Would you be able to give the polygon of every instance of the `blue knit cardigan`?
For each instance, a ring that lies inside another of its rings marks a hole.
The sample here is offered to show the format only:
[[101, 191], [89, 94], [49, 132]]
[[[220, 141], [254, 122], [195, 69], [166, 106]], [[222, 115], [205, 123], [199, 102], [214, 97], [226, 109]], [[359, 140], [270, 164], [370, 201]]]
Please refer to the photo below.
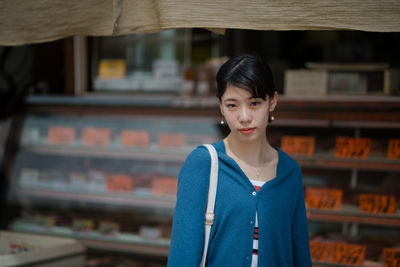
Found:
[[[217, 151], [219, 162], [219, 177], [215, 208], [215, 220], [211, 232], [206, 263], [206, 267], [232, 267], [236, 266], [251, 267], [254, 228], [256, 212], [258, 210], [259, 238], [258, 266], [285, 267], [297, 266], [306, 267], [311, 266], [308, 233], [301, 171], [299, 165], [285, 153], [277, 148], [279, 157], [277, 168], [276, 177], [268, 182], [257, 192], [247, 177], [235, 161], [227, 155], [223, 140], [213, 144]], [[168, 262], [168, 267], [198, 267], [202, 257], [205, 227], [204, 219], [207, 200], [211, 159], [208, 150], [203, 146], [198, 146], [187, 158], [179, 174], [178, 183], [177, 201], [174, 215], [170, 248]]]

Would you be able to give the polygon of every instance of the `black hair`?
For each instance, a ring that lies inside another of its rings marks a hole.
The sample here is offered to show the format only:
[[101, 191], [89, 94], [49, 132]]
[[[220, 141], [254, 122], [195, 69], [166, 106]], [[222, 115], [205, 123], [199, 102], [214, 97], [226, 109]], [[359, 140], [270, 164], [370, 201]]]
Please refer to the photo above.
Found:
[[271, 70], [269, 66], [261, 59], [261, 57], [255, 54], [244, 54], [230, 59], [221, 66], [216, 76], [217, 86], [217, 96], [220, 101], [228, 85], [232, 85], [248, 91], [254, 97], [266, 100], [267, 96], [273, 97], [274, 93], [276, 90]]

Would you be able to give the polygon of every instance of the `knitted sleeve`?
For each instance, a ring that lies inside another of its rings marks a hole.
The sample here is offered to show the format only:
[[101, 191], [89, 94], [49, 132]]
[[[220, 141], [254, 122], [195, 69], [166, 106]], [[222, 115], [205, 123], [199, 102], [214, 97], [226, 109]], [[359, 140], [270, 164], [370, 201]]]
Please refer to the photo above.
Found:
[[205, 212], [207, 199], [211, 160], [208, 150], [204, 147], [200, 146], [191, 153], [187, 158], [184, 165], [181, 170], [178, 179], [178, 183], [177, 200], [173, 220], [171, 240], [168, 262], [168, 267], [198, 267], [200, 263], [203, 251], [205, 226]]

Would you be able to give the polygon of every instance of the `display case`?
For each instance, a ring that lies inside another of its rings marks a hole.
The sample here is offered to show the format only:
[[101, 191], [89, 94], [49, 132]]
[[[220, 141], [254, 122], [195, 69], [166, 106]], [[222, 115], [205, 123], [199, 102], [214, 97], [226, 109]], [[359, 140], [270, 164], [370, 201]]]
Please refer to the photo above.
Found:
[[[171, 219], [176, 200], [177, 176], [186, 156], [199, 144], [215, 142], [221, 136], [214, 112], [172, 107], [180, 103], [173, 103], [171, 98], [160, 98], [148, 105], [149, 98], [120, 99], [94, 99], [90, 97], [62, 99], [64, 105], [58, 105], [56, 98], [31, 97], [27, 114], [22, 116], [18, 148], [13, 165], [9, 170], [9, 187], [7, 200], [10, 207], [21, 207], [19, 218], [9, 225], [15, 231], [29, 232], [79, 238], [90, 248], [108, 250], [123, 251], [140, 254], [167, 256], [169, 243]], [[47, 100], [53, 103], [44, 104]]]
[[[209, 84], [215, 70], [219, 65], [218, 59], [221, 55], [219, 43], [222, 39], [221, 35], [200, 29], [172, 29], [157, 33], [147, 34], [134, 34], [116, 37], [98, 37], [93, 39], [91, 50], [92, 65], [91, 76], [93, 77], [92, 84], [93, 91], [100, 92], [113, 92], [158, 93], [179, 95], [184, 94], [194, 94], [196, 90], [201, 94], [211, 94]], [[198, 90], [194, 84], [200, 82]], [[210, 61], [211, 57], [215, 60]]]
[[399, 148], [400, 106], [399, 98], [393, 97], [363, 96], [331, 96], [327, 97], [286, 97], [280, 102], [274, 125], [270, 131], [271, 143], [277, 143], [299, 163], [302, 168], [311, 244], [311, 253], [315, 266], [393, 266], [388, 263], [397, 261], [388, 259], [392, 249], [398, 252], [400, 236], [400, 214], [399, 205], [400, 189], [398, 181], [400, 168]]
[[[28, 97], [28, 111], [14, 118], [21, 125], [12, 130], [18, 141], [14, 163], [7, 168], [9, 186], [7, 201], [8, 207], [17, 211], [9, 220], [9, 228], [15, 231], [79, 238], [92, 251], [122, 252], [160, 259], [160, 265], [165, 263], [168, 252], [178, 173], [188, 153], [202, 143], [211, 143], [224, 137], [229, 130], [219, 125], [219, 104], [216, 98], [201, 97], [151, 96], [110, 97], [88, 96], [81, 97]], [[398, 181], [400, 172], [400, 99], [396, 97], [376, 97], [364, 96], [296, 97], [280, 96], [274, 120], [267, 130], [270, 143], [281, 148], [292, 156], [302, 168], [313, 261], [315, 266], [384, 266], [384, 257], [398, 251], [400, 236], [400, 189]]]

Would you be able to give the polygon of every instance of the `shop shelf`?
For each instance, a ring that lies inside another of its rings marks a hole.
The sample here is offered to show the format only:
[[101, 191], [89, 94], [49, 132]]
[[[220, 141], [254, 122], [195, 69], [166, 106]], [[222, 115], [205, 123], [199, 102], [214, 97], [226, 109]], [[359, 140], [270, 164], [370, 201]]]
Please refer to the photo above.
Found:
[[[49, 228], [21, 222], [16, 222], [10, 227], [15, 231], [45, 235], [61, 237], [66, 237], [78, 239], [89, 249], [94, 249], [106, 251], [114, 251], [132, 253], [137, 253], [161, 257], [167, 257], [168, 255], [170, 240], [167, 238], [161, 238], [157, 240], [147, 240], [136, 234], [126, 233], [120, 233], [113, 235], [103, 235], [93, 231], [89, 233], [84, 233], [74, 232], [71, 228], [56, 226]], [[313, 261], [313, 266], [340, 267], [350, 267], [354, 265], [337, 264], [325, 262], [321, 262]], [[369, 265], [361, 265], [364, 266], [371, 266]]]
[[342, 205], [340, 210], [334, 210], [312, 209], [307, 209], [308, 219], [315, 221], [325, 221], [342, 223], [346, 222], [353, 223], [382, 226], [383, 227], [400, 228], [400, 212], [393, 214], [377, 214], [361, 212], [359, 208], [360, 207], [348, 205]]
[[108, 193], [97, 193], [60, 191], [31, 188], [29, 189], [18, 189], [18, 193], [24, 198], [39, 199], [46, 199], [58, 201], [77, 202], [85, 202], [89, 204], [121, 206], [126, 207], [134, 207], [145, 208], [162, 209], [171, 213], [175, 207], [176, 197], [172, 196], [167, 196], [163, 197], [159, 196], [135, 196], [131, 194], [115, 193], [116, 194]]
[[154, 240], [147, 240], [139, 235], [131, 233], [118, 233], [111, 235], [105, 235], [101, 234], [96, 231], [86, 232], [77, 232], [69, 227], [55, 226], [51, 228], [35, 225], [31, 223], [19, 222], [14, 222], [10, 227], [15, 231], [27, 233], [32, 233], [44, 235], [73, 238], [79, 240], [89, 249], [98, 249], [112, 251], [127, 252], [145, 254], [157, 256], [167, 256], [168, 254], [170, 239], [162, 238]]
[[172, 96], [163, 96], [145, 95], [143, 96], [137, 95], [134, 97], [130, 97], [118, 95], [114, 95], [106, 94], [108, 95], [96, 94], [89, 94], [84, 96], [79, 97], [73, 96], [36, 96], [32, 95], [26, 98], [26, 103], [32, 106], [51, 105], [76, 106], [121, 106], [150, 107], [148, 106], [157, 107], [172, 107]]
[[[38, 96], [32, 95], [27, 97], [26, 101], [30, 106], [41, 105], [58, 105], [56, 104], [77, 106], [80, 105], [97, 105], [101, 106], [108, 105], [115, 106], [119, 105], [130, 106], [161, 107], [189, 107], [193, 108], [210, 107], [218, 107], [219, 103], [218, 99], [214, 96], [206, 97], [191, 97], [171, 95], [141, 94], [113, 94], [91, 93], [80, 97], [58, 96]], [[363, 96], [359, 95], [355, 96], [343, 95], [315, 96], [293, 96], [279, 95], [279, 108], [332, 108], [336, 109], [347, 108], [357, 109], [374, 108], [400, 108], [400, 97], [396, 96]]]
[[84, 254], [86, 249], [81, 242], [71, 238], [53, 237], [49, 237], [35, 234], [19, 233], [7, 231], [0, 231], [0, 238], [2, 245], [2, 250], [10, 244], [14, 244], [18, 246], [31, 247], [31, 250], [22, 252], [16, 254], [6, 253], [2, 253], [0, 256], [0, 265], [3, 266], [44, 266], [58, 266], [62, 267], [73, 266], [84, 266], [84, 261], [85, 257]]
[[93, 157], [108, 158], [127, 159], [154, 160], [170, 162], [183, 162], [187, 156], [193, 148], [185, 148], [180, 151], [179, 152], [176, 148], [172, 149], [155, 149], [151, 150], [145, 149], [128, 149], [93, 147], [86, 147], [60, 146], [42, 145], [38, 146], [34, 145], [35, 146], [24, 146], [23, 150], [36, 153], [47, 154], [59, 155], [66, 156], [78, 156]]
[[[357, 265], [338, 264], [337, 263], [321, 262], [313, 261], [312, 264], [313, 267], [353, 267]], [[359, 267], [372, 267], [370, 266], [377, 267], [382, 267], [384, 266], [383, 263], [381, 263], [373, 262], [371, 266], [371, 262], [367, 263], [369, 264], [365, 263]]]
[[[176, 149], [122, 149], [115, 149], [96, 147], [82, 147], [60, 146], [41, 145], [39, 146], [24, 146], [22, 150], [38, 153], [47, 154], [75, 156], [85, 156], [107, 158], [142, 159], [143, 160], [154, 160], [183, 163], [187, 156], [194, 147], [185, 148], [180, 151]], [[365, 159], [341, 158], [335, 158], [332, 154], [324, 153], [319, 153], [312, 156], [304, 156], [292, 155], [293, 158], [303, 167], [323, 168], [372, 170], [379, 171], [400, 171], [400, 161], [379, 157], [372, 157]]]
[[310, 157], [306, 156], [299, 156], [293, 155], [293, 158], [303, 167], [321, 168], [334, 169], [357, 169], [361, 170], [382, 171], [393, 171], [397, 172], [400, 171], [400, 160], [393, 160], [381, 157], [371, 157], [367, 159], [340, 158], [337, 158], [330, 154], [324, 154], [320, 153]]
[[[171, 216], [175, 206], [176, 198], [172, 196], [160, 197], [154, 196], [150, 197], [139, 197], [131, 195], [124, 196], [123, 194], [112, 194], [108, 193], [102, 194], [93, 194], [74, 192], [63, 192], [39, 189], [19, 189], [21, 196], [33, 198], [43, 198], [56, 200], [71, 201], [83, 201], [88, 203], [101, 204], [108, 204], [120, 206], [134, 207], [155, 208], [166, 210], [168, 210]], [[346, 205], [342, 205], [341, 209], [339, 210], [308, 209], [308, 219], [316, 221], [346, 222], [400, 228], [400, 213], [392, 214], [373, 214], [361, 212], [357, 206]]]
[[271, 126], [274, 127], [278, 126], [281, 127], [308, 127], [325, 128], [329, 127], [342, 128], [356, 128], [379, 129], [400, 129], [400, 123], [395, 121], [391, 122], [379, 121], [350, 120], [337, 120], [317, 118], [313, 119], [308, 119], [300, 118], [296, 119], [290, 118], [280, 118], [275, 120]]

